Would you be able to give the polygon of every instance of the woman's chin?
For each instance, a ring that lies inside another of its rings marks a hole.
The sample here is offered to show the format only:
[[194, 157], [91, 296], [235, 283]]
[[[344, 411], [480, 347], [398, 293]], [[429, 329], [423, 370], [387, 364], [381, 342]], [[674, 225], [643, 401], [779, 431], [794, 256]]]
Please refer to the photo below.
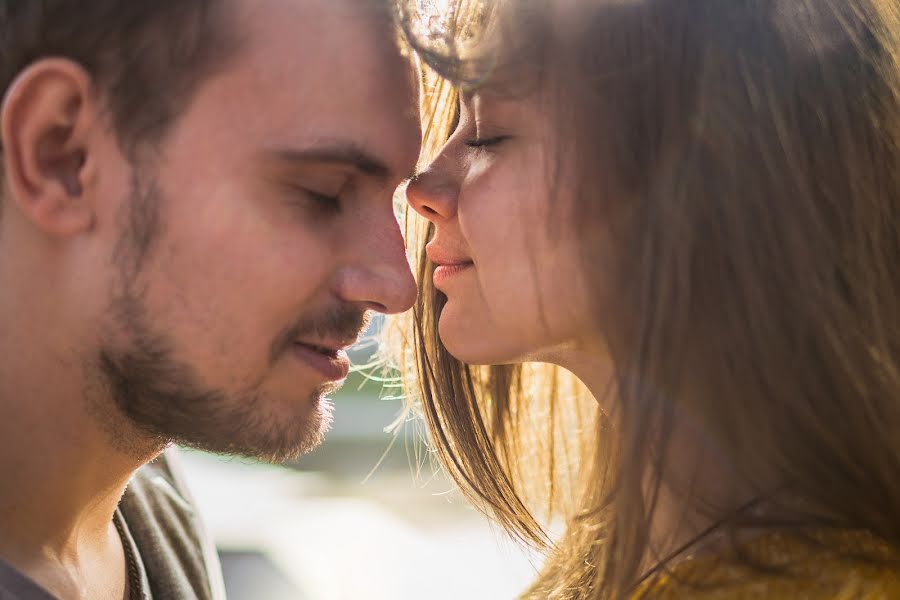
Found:
[[459, 318], [451, 313], [444, 312], [439, 319], [439, 334], [441, 343], [452, 356], [463, 363], [474, 365], [488, 365], [507, 364], [520, 361], [513, 358], [522, 354], [499, 341], [509, 339], [489, 326], [480, 325], [478, 319], [472, 318]]

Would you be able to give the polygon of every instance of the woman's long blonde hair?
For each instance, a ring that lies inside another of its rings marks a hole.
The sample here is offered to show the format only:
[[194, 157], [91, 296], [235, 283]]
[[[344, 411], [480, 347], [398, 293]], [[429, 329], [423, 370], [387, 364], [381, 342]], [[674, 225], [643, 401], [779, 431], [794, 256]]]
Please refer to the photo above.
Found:
[[[616, 326], [605, 331], [615, 362], [616, 427], [597, 411], [596, 404], [564, 371], [535, 365], [476, 367], [457, 362], [441, 345], [436, 327], [445, 298], [431, 285], [432, 266], [422, 252], [432, 228], [409, 214], [408, 237], [416, 252], [420, 294], [402, 356], [411, 398], [425, 417], [437, 455], [468, 497], [514, 536], [551, 550], [544, 569], [528, 598], [621, 598], [640, 577], [657, 496], [668, 476], [664, 459], [675, 413], [689, 413], [726, 459], [736, 476], [761, 493], [769, 491], [761, 474], [775, 474], [783, 492], [804, 508], [771, 520], [739, 514], [721, 524], [727, 530], [749, 527], [864, 529], [900, 548], [900, 146], [900, 6], [893, 0], [650, 0], [585, 2], [575, 27], [559, 38], [546, 2], [532, 0], [502, 6], [463, 0], [444, 25], [445, 36], [420, 26], [411, 8], [404, 8], [406, 34], [424, 68], [426, 144], [433, 152], [447, 140], [457, 86], [491, 85], [492, 74], [535, 68], [560, 91], [559, 132], [580, 167], [579, 220], [571, 229], [584, 240], [585, 276], [591, 281], [596, 257], [589, 233], [600, 219], [615, 225], [616, 255], [611, 277], [618, 296], [601, 308], [614, 314]], [[541, 522], [553, 512], [566, 518], [566, 532], [552, 542]]]

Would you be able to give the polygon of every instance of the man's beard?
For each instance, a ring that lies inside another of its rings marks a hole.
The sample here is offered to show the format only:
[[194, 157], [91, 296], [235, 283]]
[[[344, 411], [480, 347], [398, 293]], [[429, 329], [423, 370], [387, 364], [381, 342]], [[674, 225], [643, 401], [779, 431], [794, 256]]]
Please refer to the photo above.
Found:
[[[134, 179], [128, 218], [114, 258], [120, 273], [109, 313], [115, 334], [104, 339], [91, 369], [99, 375], [100, 385], [90, 393], [92, 410], [119, 449], [127, 451], [150, 446], [161, 448], [172, 442], [208, 451], [251, 457], [271, 462], [284, 462], [310, 451], [320, 444], [331, 425], [333, 405], [323, 396], [338, 390], [339, 384], [327, 384], [315, 389], [306, 402], [266, 397], [259, 382], [236, 392], [206, 387], [194, 366], [177, 358], [177, 347], [172, 338], [155, 326], [136, 284], [143, 264], [161, 231], [158, 212], [161, 194], [153, 183], [142, 192], [139, 180]], [[288, 327], [273, 340], [268, 358], [270, 366], [290, 351], [294, 340], [311, 334], [330, 335], [342, 339], [356, 336], [365, 327], [368, 315], [356, 306], [338, 305], [316, 315], [307, 315]], [[123, 415], [133, 427], [119, 427]], [[109, 340], [124, 335], [124, 342], [113, 343]]]

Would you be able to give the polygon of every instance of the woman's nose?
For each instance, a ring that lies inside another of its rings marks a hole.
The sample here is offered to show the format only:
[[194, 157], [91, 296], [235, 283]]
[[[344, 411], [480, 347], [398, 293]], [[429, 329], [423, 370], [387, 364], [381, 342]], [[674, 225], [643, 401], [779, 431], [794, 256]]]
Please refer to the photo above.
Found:
[[407, 201], [414, 210], [422, 216], [433, 222], [446, 221], [456, 216], [458, 187], [454, 181], [432, 164], [409, 183], [406, 192]]

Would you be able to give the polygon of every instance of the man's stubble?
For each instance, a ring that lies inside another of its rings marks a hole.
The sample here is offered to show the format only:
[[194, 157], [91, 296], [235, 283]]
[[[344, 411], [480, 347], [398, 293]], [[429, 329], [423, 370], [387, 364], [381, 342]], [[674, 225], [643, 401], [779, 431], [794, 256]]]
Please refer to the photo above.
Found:
[[[87, 362], [88, 382], [84, 389], [89, 411], [118, 450], [137, 456], [153, 455], [172, 443], [218, 453], [251, 457], [270, 462], [290, 461], [320, 445], [332, 422], [333, 404], [323, 396], [336, 390], [338, 385], [328, 384], [316, 388], [306, 400], [289, 405], [297, 410], [285, 410], [284, 402], [264, 396], [261, 381], [234, 392], [204, 386], [195, 366], [178, 359], [177, 343], [155, 321], [143, 298], [140, 276], [147, 261], [164, 232], [160, 208], [163, 197], [158, 185], [136, 169], [121, 225], [122, 233], [111, 257], [117, 272], [99, 347]], [[366, 322], [366, 315], [356, 307], [340, 306], [310, 318], [302, 318], [289, 326], [273, 342], [273, 348], [286, 336], [308, 332], [359, 332]], [[288, 346], [269, 357], [271, 363], [281, 359]]]

